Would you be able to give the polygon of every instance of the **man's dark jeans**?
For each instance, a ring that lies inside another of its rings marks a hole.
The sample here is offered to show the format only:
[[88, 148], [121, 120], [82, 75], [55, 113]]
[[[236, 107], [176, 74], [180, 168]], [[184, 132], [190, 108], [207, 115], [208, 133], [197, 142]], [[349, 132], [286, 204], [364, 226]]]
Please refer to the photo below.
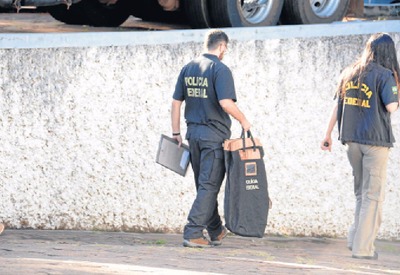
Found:
[[218, 212], [218, 204], [217, 199], [225, 174], [224, 156], [222, 147], [223, 139], [214, 134], [212, 138], [203, 132], [199, 133], [199, 129], [189, 132], [189, 144], [191, 156], [191, 164], [194, 172], [197, 194], [188, 217], [188, 223], [184, 229], [184, 239], [195, 239], [203, 236], [203, 230], [207, 229], [208, 233], [211, 238], [218, 236], [222, 229], [222, 224], [220, 216]]

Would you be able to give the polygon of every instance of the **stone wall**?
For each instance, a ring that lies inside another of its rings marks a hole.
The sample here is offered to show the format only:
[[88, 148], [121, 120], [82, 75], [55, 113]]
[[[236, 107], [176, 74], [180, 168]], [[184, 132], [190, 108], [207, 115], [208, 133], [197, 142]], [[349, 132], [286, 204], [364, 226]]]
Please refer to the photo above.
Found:
[[[86, 40], [74, 39], [74, 34], [24, 35], [2, 36], [0, 40], [0, 201], [0, 221], [13, 228], [100, 230], [116, 230], [148, 232], [181, 232], [195, 194], [192, 171], [182, 177], [154, 163], [160, 134], [170, 135], [170, 104], [176, 78], [182, 66], [202, 52], [203, 30], [137, 33], [101, 33], [88, 35]], [[227, 29], [231, 39], [229, 52], [224, 61], [232, 70], [235, 78], [239, 105], [253, 125], [253, 134], [260, 138], [265, 147], [270, 196], [273, 202], [266, 234], [344, 237], [352, 220], [354, 204], [351, 170], [347, 160], [344, 146], [335, 140], [332, 154], [319, 149], [333, 101], [333, 94], [341, 69], [355, 61], [372, 31], [390, 31], [397, 44], [400, 57], [400, 33], [396, 33], [390, 28], [399, 29], [400, 24], [376, 23], [373, 29], [354, 22], [353, 25], [289, 26], [258, 29]], [[400, 239], [399, 165], [400, 151], [397, 145], [390, 153], [384, 218], [379, 237], [389, 239]], [[400, 120], [398, 112], [392, 117], [395, 134], [400, 141]], [[240, 134], [239, 124], [235, 121], [233, 125], [234, 138]], [[219, 197], [222, 214], [223, 189]]]

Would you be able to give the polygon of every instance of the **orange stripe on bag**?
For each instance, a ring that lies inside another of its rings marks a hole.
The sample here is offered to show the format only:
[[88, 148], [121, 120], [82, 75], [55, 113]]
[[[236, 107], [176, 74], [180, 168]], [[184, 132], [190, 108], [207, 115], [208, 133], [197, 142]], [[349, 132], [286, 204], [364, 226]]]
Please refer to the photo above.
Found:
[[224, 150], [229, 151], [236, 151], [240, 150], [239, 152], [240, 158], [243, 160], [260, 159], [262, 158], [259, 148], [257, 148], [257, 146], [262, 147], [262, 145], [258, 138], [253, 138], [254, 140], [254, 145], [251, 138], [245, 138], [245, 147], [243, 150], [243, 141], [242, 137], [237, 139], [225, 140], [224, 145]]

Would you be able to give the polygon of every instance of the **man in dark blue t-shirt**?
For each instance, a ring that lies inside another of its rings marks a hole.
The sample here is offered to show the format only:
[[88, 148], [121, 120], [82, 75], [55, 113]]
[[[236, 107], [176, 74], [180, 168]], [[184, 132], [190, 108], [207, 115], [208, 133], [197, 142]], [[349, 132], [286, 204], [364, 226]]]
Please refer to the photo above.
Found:
[[[231, 134], [231, 116], [237, 120], [246, 132], [250, 129], [250, 123], [236, 105], [236, 96], [234, 83], [231, 71], [226, 65], [221, 62], [227, 50], [229, 38], [222, 30], [211, 30], [207, 35], [205, 41], [206, 52], [183, 67], [178, 78], [173, 96], [171, 115], [173, 137], [181, 144], [182, 140], [180, 133], [181, 106], [185, 100], [185, 111], [184, 116], [186, 120], [187, 128], [186, 138], [189, 143], [191, 158], [191, 163], [195, 179], [197, 194], [188, 217], [188, 222], [184, 229], [184, 240], [183, 245], [187, 247], [208, 247], [214, 245], [220, 245], [222, 240], [226, 235], [228, 231], [222, 224], [218, 211], [217, 197], [225, 174], [223, 149], [222, 145], [225, 139], [229, 139]], [[203, 230], [207, 230], [209, 238], [204, 235]]]

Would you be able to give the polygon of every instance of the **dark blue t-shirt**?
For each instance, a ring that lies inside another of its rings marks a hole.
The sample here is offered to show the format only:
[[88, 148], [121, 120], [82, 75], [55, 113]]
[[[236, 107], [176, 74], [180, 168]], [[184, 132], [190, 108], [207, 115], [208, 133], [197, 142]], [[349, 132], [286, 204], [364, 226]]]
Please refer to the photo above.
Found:
[[[395, 141], [392, 130], [390, 114], [386, 109], [386, 105], [398, 101], [398, 92], [395, 80], [391, 71], [375, 63], [373, 63], [367, 66], [366, 74], [362, 82], [360, 90], [356, 78], [346, 84], [346, 92], [344, 100], [339, 97], [338, 106], [338, 120], [340, 139], [343, 143], [350, 142], [377, 146], [392, 147]], [[342, 119], [342, 112], [344, 112], [343, 119]]]
[[209, 54], [203, 54], [183, 67], [178, 78], [173, 96], [174, 100], [185, 101], [186, 103], [184, 115], [188, 126], [195, 125], [206, 125], [214, 131], [221, 137], [225, 139], [229, 138], [231, 134], [230, 130], [231, 124], [231, 120], [229, 116], [222, 108], [219, 103], [220, 100], [229, 99], [236, 101], [236, 96], [234, 83], [231, 71], [228, 67], [219, 60], [217, 56]]

